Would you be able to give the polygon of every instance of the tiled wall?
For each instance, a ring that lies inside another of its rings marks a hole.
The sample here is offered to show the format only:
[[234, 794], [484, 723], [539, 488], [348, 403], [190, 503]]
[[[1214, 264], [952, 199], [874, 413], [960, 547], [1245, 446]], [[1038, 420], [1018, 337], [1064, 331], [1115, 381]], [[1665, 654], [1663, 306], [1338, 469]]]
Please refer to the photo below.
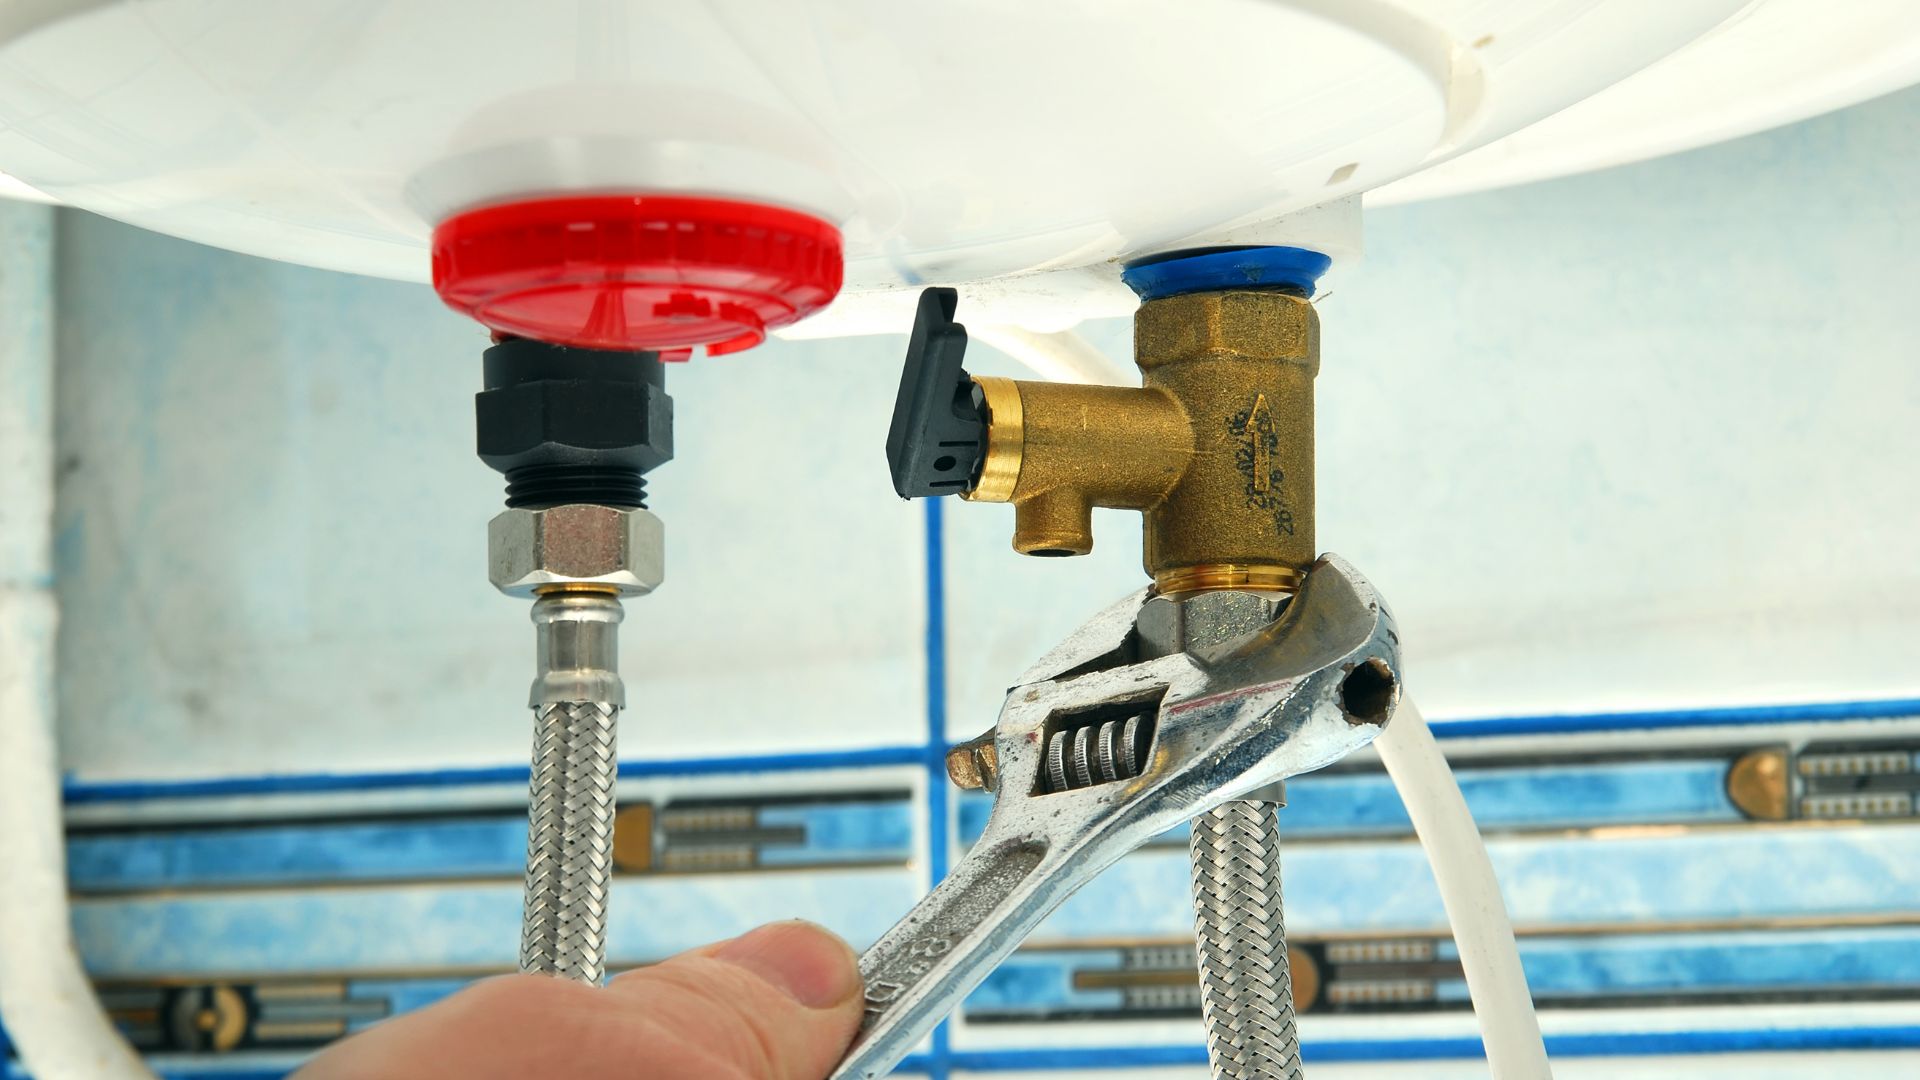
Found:
[[[1920, 210], [1907, 148], [1920, 143], [1920, 93], [1910, 92], [1782, 131], [1609, 173], [1370, 215], [1368, 260], [1323, 296], [1319, 535], [1382, 586], [1407, 632], [1411, 685], [1431, 714], [1460, 721], [1446, 740], [1492, 841], [1564, 1075], [1827, 1069], [1896, 1076], [1920, 1065], [1920, 890], [1913, 754], [1920, 749], [1920, 577], [1915, 577], [1920, 320], [1910, 289]], [[67, 214], [58, 232], [61, 693], [78, 931], [86, 957], [131, 1031], [188, 1073], [235, 1066], [275, 1075], [309, 1048], [513, 960], [532, 628], [484, 583], [483, 536], [499, 485], [470, 453], [481, 332], [439, 309], [427, 290], [258, 262]], [[650, 478], [651, 503], [669, 524], [669, 585], [629, 608], [624, 654], [635, 702], [622, 727], [622, 863], [611, 951], [616, 965], [643, 963], [771, 917], [802, 915], [869, 942], [966, 848], [983, 806], [950, 796], [937, 765], [944, 742], [988, 727], [1008, 679], [1069, 628], [1139, 583], [1137, 525], [1121, 513], [1097, 517], [1098, 550], [1085, 560], [1023, 560], [1008, 550], [1004, 507], [904, 505], [888, 491], [881, 452], [902, 340], [792, 342], [673, 369], [679, 457]], [[1362, 762], [1296, 784], [1286, 816], [1290, 929], [1323, 986], [1301, 1023], [1315, 1075], [1473, 1073], [1476, 1048], [1431, 885], [1377, 772]], [[1066, 907], [915, 1061], [924, 1072], [1131, 1068], [1142, 1077], [1198, 1074], [1183, 857], [1173, 841], [1131, 857]], [[1793, 784], [1785, 820], [1757, 819], [1727, 796], [1728, 771], [1753, 754], [1778, 754]], [[1127, 326], [1104, 322], [1085, 332], [1124, 356]], [[230, 1048], [186, 1022], [211, 1009]], [[982, 350], [979, 371], [1012, 373]]]
[[[1916, 819], [1920, 719], [1908, 705], [1883, 716], [1790, 718], [1776, 711], [1593, 717], [1569, 734], [1553, 718], [1440, 728], [1504, 883], [1553, 1053], [1661, 1075], [1650, 1056], [1863, 1049], [1920, 1045], [1920, 819]], [[513, 777], [446, 773], [367, 782], [305, 780], [152, 791], [78, 784], [71, 792], [69, 855], [77, 931], [109, 1005], [142, 1046], [196, 1071], [223, 1065], [284, 1070], [312, 1048], [512, 965], [518, 914], [523, 770]], [[861, 943], [874, 939], [978, 833], [986, 808], [976, 796], [957, 797], [917, 762], [834, 767], [800, 755], [729, 766], [634, 762], [621, 782], [610, 966], [640, 965], [770, 918], [807, 916]], [[1460, 970], [1430, 878], [1375, 761], [1363, 757], [1291, 784], [1286, 811], [1288, 920], [1310, 1062], [1417, 1071], [1478, 1057]], [[1127, 858], [1076, 896], [979, 989], [912, 1068], [921, 1072], [1200, 1065], [1183, 838], [1176, 831]], [[1738, 777], [1756, 762], [1770, 762], [1777, 801], [1756, 800]]]

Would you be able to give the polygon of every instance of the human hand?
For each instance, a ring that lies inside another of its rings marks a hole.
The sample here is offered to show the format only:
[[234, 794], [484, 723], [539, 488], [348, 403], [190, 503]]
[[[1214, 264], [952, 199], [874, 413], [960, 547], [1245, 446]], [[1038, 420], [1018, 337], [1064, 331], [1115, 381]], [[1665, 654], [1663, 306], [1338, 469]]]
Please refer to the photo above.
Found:
[[291, 1080], [494, 1080], [555, 1077], [570, 1080], [821, 1080], [843, 1055], [862, 1013], [862, 986], [853, 952], [842, 940], [811, 923], [773, 923], [731, 940], [689, 951], [659, 964], [622, 974], [601, 988], [541, 975], [516, 974], [487, 979], [427, 1008], [395, 1018], [325, 1049]]

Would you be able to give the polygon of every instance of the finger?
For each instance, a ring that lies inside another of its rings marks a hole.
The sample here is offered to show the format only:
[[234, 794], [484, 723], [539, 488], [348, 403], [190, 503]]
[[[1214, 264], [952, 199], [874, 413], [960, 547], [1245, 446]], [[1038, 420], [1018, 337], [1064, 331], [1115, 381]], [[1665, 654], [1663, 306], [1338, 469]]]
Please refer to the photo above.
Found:
[[820, 1080], [842, 1055], [861, 1014], [861, 985], [854, 956], [846, 944], [820, 927], [798, 922], [775, 924], [616, 978], [605, 990], [546, 976], [514, 975], [485, 980], [433, 1006], [376, 1026], [325, 1051], [298, 1074], [297, 1080], [503, 1080], [537, 1076], [563, 1076], [585, 1080]]
[[813, 924], [795, 921], [768, 925], [719, 946], [687, 953], [664, 963], [621, 975], [610, 984], [611, 992], [632, 1002], [671, 1042], [670, 1052], [656, 1062], [660, 1077], [736, 1075], [753, 1080], [819, 1080], [842, 1056], [862, 1013], [862, 987], [853, 951], [835, 935]]

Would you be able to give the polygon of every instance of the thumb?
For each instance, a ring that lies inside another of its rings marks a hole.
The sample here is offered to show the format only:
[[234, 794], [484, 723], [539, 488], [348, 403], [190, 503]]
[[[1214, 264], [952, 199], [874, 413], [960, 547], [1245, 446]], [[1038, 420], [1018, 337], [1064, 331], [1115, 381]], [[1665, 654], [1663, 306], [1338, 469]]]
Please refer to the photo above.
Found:
[[622, 998], [626, 1008], [649, 1018], [661, 1040], [647, 1055], [653, 1077], [736, 1077], [746, 1080], [821, 1080], [844, 1053], [861, 1017], [863, 989], [854, 953], [841, 939], [812, 923], [793, 921], [767, 925], [740, 937], [619, 976], [609, 984], [609, 995]]

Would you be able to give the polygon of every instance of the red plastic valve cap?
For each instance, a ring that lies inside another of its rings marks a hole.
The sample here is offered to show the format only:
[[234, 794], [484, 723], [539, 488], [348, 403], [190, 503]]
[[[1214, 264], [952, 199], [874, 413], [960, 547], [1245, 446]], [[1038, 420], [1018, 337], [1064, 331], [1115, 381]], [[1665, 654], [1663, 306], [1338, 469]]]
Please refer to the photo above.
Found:
[[795, 322], [827, 304], [842, 287], [843, 261], [839, 231], [824, 220], [796, 211], [733, 200], [634, 194], [542, 198], [475, 209], [449, 217], [434, 230], [432, 265], [433, 286], [446, 304], [500, 333], [584, 348], [661, 351], [667, 359], [685, 359], [693, 346], [705, 346], [709, 356], [738, 351], [760, 344], [768, 330]]

